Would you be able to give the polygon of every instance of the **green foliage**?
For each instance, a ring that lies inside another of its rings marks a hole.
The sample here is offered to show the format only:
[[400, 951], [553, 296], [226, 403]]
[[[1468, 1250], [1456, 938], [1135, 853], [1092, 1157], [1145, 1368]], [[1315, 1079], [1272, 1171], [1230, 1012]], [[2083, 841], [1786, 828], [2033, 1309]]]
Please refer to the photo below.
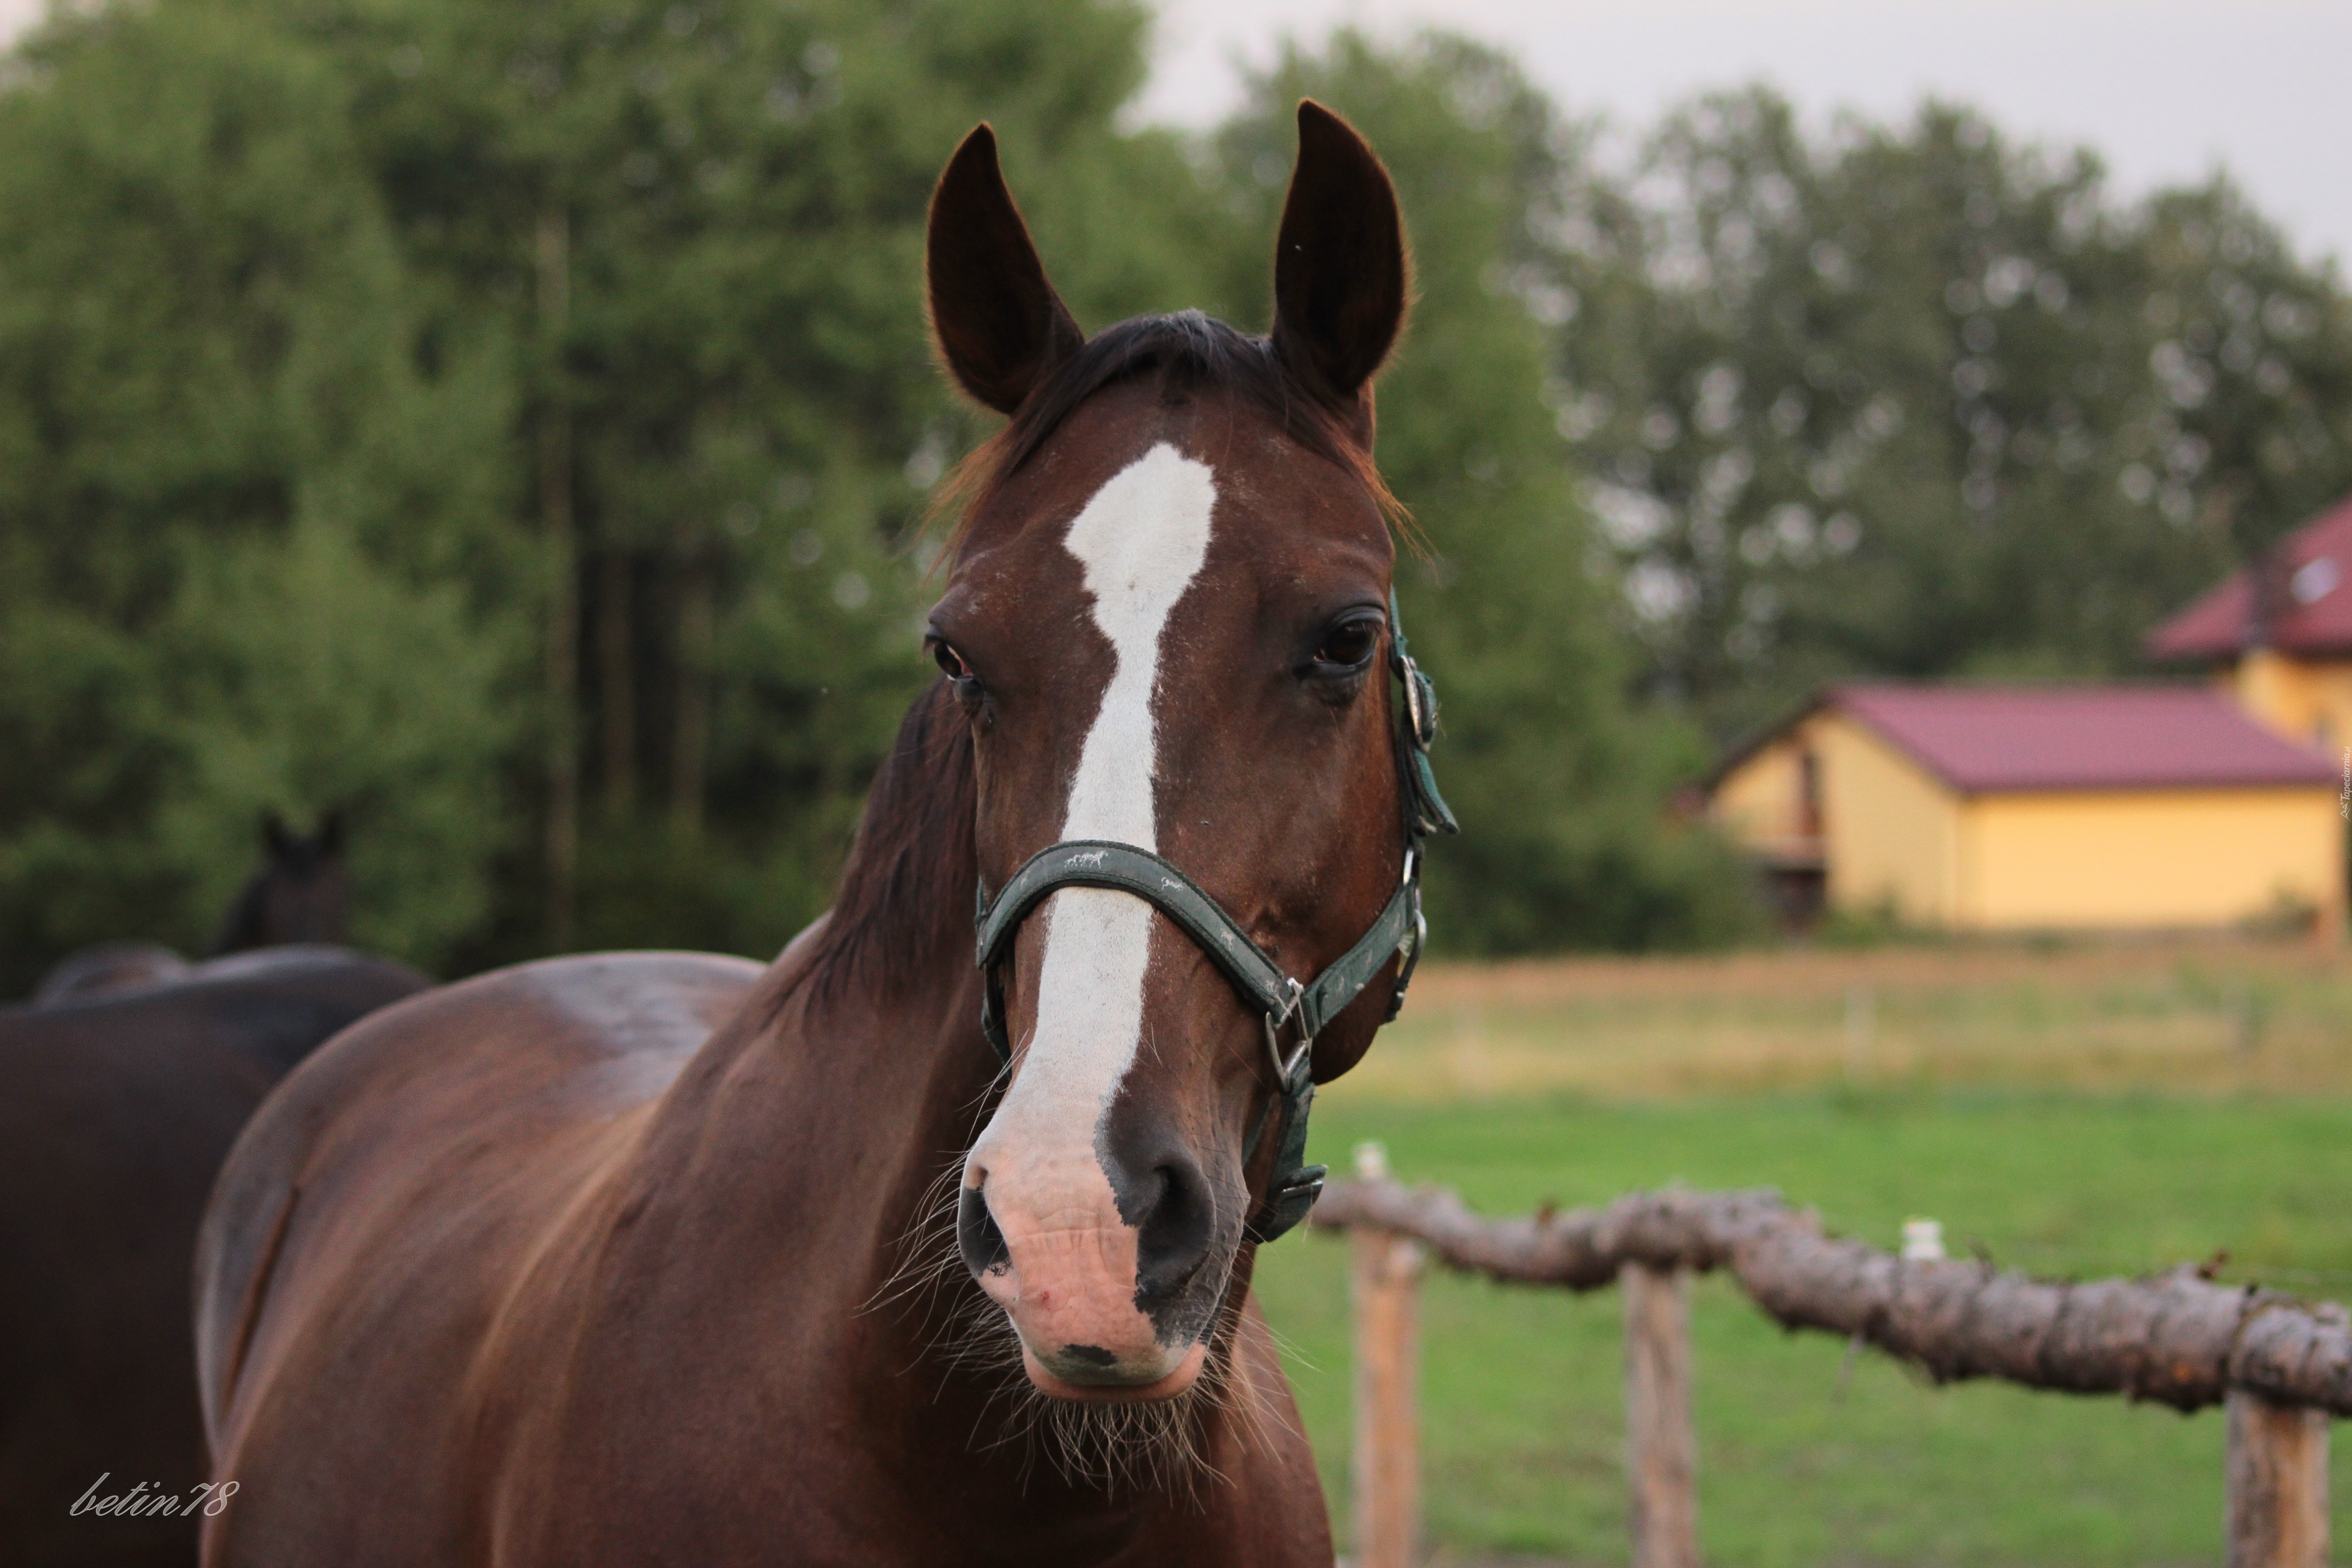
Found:
[[1308, 95], [1345, 113], [1378, 148], [1396, 180], [1413, 240], [1418, 300], [1407, 337], [1380, 386], [1379, 457], [1394, 492], [1413, 512], [1428, 550], [1401, 572], [1401, 601], [1416, 655], [1440, 679], [1444, 731], [1436, 762], [1465, 834], [1432, 847], [1429, 903], [1437, 942], [1458, 951], [1521, 952], [1562, 946], [1653, 947], [1725, 942], [1758, 925], [1747, 874], [1715, 837], [1662, 821], [1671, 785], [1704, 764], [1700, 738], [1671, 715], [1632, 713], [1622, 695], [1629, 667], [1613, 626], [1614, 578], [1594, 544], [1567, 457], [1544, 402], [1547, 338], [1517, 286], [1541, 222], [1568, 176], [1567, 134], [1551, 106], [1501, 54], [1460, 39], [1433, 35], [1394, 52], [1343, 30], [1319, 57], [1290, 52], [1218, 140], [1234, 207], [1249, 220], [1248, 257], [1267, 255], [1289, 164], [1292, 106]]
[[539, 923], [545, 890], [530, 872], [510, 879], [500, 924], [468, 955], [478, 962], [562, 940], [587, 945], [686, 942], [766, 953], [821, 908], [865, 786], [904, 705], [926, 674], [912, 630], [926, 588], [907, 548], [929, 488], [970, 434], [930, 365], [920, 306], [920, 233], [930, 185], [949, 148], [978, 119], [994, 120], [1049, 244], [1065, 237], [1070, 293], [1080, 309], [1167, 281], [1157, 259], [1178, 213], [1149, 197], [1181, 171], [1166, 136], [1119, 137], [1110, 117], [1141, 79], [1139, 10], [1087, 4], [766, 6], [730, 0], [685, 5], [488, 7], [442, 0], [276, 7], [356, 85], [352, 129], [406, 256], [436, 287], [436, 339], [507, 342], [518, 419], [508, 482], [547, 558], [533, 616], [543, 627], [570, 595], [584, 616], [580, 688], [540, 694], [549, 721], [578, 727], [589, 802], [580, 837], [579, 924], [562, 939]]
[[225, 906], [241, 878], [255, 824], [269, 809], [301, 823], [339, 809], [366, 828], [350, 846], [354, 943], [378, 951], [435, 958], [448, 952], [485, 919], [502, 815], [483, 805], [499, 798], [499, 761], [513, 737], [499, 689], [508, 652], [468, 621], [457, 584], [418, 588], [369, 559], [345, 528], [305, 518], [285, 541], [245, 541], [193, 560], [172, 621], [156, 638], [170, 658], [159, 678], [171, 697], [164, 733], [186, 762], [184, 786], [164, 804], [154, 823], [157, 838], [184, 867], [201, 910]]
[[1493, 51], [1435, 34], [1392, 48], [1346, 32], [1286, 58], [1210, 138], [1118, 126], [1144, 70], [1145, 9], [1097, 0], [815, 0], [784, 8], [742, 0], [165, 0], [60, 12], [0, 65], [0, 990], [79, 942], [131, 934], [196, 943], [246, 865], [256, 812], [346, 812], [358, 860], [362, 940], [448, 971], [569, 946], [688, 943], [765, 954], [824, 905], [868, 779], [924, 668], [914, 630], [930, 587], [919, 522], [944, 470], [989, 428], [934, 373], [920, 313], [921, 223], [935, 171], [971, 123], [989, 119], [1052, 271], [1084, 325], [1192, 304], [1261, 328], [1296, 96], [1311, 91], [1358, 120], [1394, 170], [1418, 247], [1417, 318], [1381, 390], [1381, 460], [1428, 546], [1401, 574], [1407, 622], [1447, 697], [1440, 769], [1469, 832], [1434, 852], [1430, 892], [1442, 942], [1474, 951], [1715, 944], [1756, 929], [1748, 879], [1721, 842], [1664, 809], [1709, 742], [1828, 673], [2120, 668], [2150, 621], [2352, 479], [2352, 323], [2334, 277], [2307, 269], [2225, 184], [2117, 209], [2090, 163], [2016, 150], [1957, 110], [1816, 145], [1761, 91], [1702, 101], [1660, 131], [1638, 185], [1602, 172], [1585, 134]]
[[[248, 862], [257, 812], [343, 809], [352, 823], [361, 940], [427, 964], [465, 966], [541, 949], [550, 726], [585, 742], [576, 944], [691, 942], [765, 952], [822, 906], [866, 781], [923, 668], [911, 629], [925, 587], [905, 548], [928, 489], [971, 433], [930, 369], [919, 304], [921, 217], [939, 163], [975, 120], [994, 119], [1076, 305], [1104, 316], [1187, 293], [1165, 262], [1193, 184], [1170, 136], [1114, 134], [1109, 117], [1141, 79], [1140, 11], [1085, 3], [877, 10], [872, 6], [306, 5], [188, 0], [57, 21], [18, 50], [0, 114], [0, 536], [5, 561], [6, 723], [29, 742], [0, 759], [0, 905], [11, 990], [75, 943], [134, 931], [194, 945]], [[547, 687], [546, 628], [568, 600], [583, 608], [581, 683], [562, 698]], [[550, 530], [549, 462], [558, 466], [572, 539]]]
[[472, 917], [507, 809], [480, 773], [497, 731], [485, 684], [503, 639], [497, 608], [391, 563], [444, 554], [484, 522], [500, 399], [463, 360], [428, 376], [404, 350], [418, 299], [345, 133], [346, 85], [292, 40], [235, 16], [168, 9], [57, 23], [23, 48], [0, 104], [0, 637], [7, 674], [0, 698], [0, 984], [20, 988], [57, 952], [91, 939], [135, 932], [198, 946], [248, 859], [261, 807], [304, 815], [344, 796], [378, 813], [358, 874], [372, 900], [361, 935], [404, 957], [435, 963]]
[[2011, 145], [1978, 115], [1931, 102], [1907, 128], [1846, 121], [1826, 143], [1803, 136], [1787, 102], [1759, 89], [1704, 98], [1669, 119], [1644, 154], [1642, 205], [1596, 176], [1556, 238], [1547, 274], [1580, 309], [1560, 330], [1555, 405], [1599, 483], [1596, 500], [1628, 574], [1649, 689], [1689, 701], [1720, 735], [1770, 719], [1822, 679], [1849, 674], [2053, 676], [2128, 672], [2154, 624], [2352, 485], [2352, 314], [2332, 273], [2305, 267], [2225, 180], [2126, 208], [2107, 195], [2096, 158]]

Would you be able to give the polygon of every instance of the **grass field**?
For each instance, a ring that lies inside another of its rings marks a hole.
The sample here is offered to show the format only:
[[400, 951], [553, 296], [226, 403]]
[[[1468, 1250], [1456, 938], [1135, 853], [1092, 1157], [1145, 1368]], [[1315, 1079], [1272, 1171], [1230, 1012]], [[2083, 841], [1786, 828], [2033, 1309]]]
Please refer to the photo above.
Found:
[[[1314, 1156], [1342, 1167], [1358, 1140], [1382, 1140], [1400, 1177], [1445, 1183], [1490, 1213], [1597, 1202], [1634, 1187], [1770, 1185], [1822, 1211], [1831, 1226], [1892, 1246], [1906, 1215], [1939, 1217], [1951, 1243], [2045, 1275], [2131, 1273], [2227, 1251], [2224, 1279], [2254, 1279], [2315, 1296], [2352, 1297], [2352, 959], [2304, 947], [2179, 943], [2053, 951], [1915, 950], [1437, 972], [1370, 1062], [1318, 1100]], [[2221, 1419], [1984, 1384], [1936, 1389], [1874, 1354], [1848, 1366], [1839, 1342], [1783, 1336], [1723, 1280], [1705, 1280], [1695, 1305], [1702, 1542], [1710, 1563], [2184, 1563], [2219, 1559]], [[1526, 1556], [1601, 1563], [1624, 1560], [1617, 1299], [1435, 1279], [1423, 1291], [1423, 1417], [1430, 1536], [1439, 1561]], [[1345, 1531], [1349, 1373], [1344, 1247], [1311, 1236], [1268, 1249], [1258, 1274]], [[2352, 1454], [2339, 1448], [2336, 1495], [2352, 1500]]]

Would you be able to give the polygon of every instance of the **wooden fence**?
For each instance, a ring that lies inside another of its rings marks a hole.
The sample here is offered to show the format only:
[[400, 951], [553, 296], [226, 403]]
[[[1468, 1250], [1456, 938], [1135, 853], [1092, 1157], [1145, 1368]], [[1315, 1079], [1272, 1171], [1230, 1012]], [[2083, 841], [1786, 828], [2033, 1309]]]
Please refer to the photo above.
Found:
[[1991, 1375], [2032, 1387], [2158, 1401], [2186, 1412], [2218, 1404], [2227, 1406], [2226, 1526], [2229, 1568], [2320, 1568], [2328, 1556], [2327, 1419], [2352, 1413], [2352, 1320], [2336, 1304], [2310, 1307], [2273, 1290], [2220, 1285], [2193, 1266], [2145, 1279], [2051, 1283], [1976, 1261], [1899, 1256], [1824, 1234], [1815, 1214], [1790, 1209], [1770, 1192], [1713, 1194], [1672, 1190], [1627, 1195], [1602, 1208], [1484, 1220], [1444, 1189], [1408, 1189], [1390, 1181], [1375, 1147], [1358, 1151], [1358, 1180], [1331, 1184], [1313, 1213], [1316, 1227], [1349, 1233], [1356, 1306], [1355, 1558], [1356, 1568], [1410, 1568], [1419, 1552], [1416, 1286], [1425, 1251], [1448, 1267], [1501, 1280], [1585, 1290], [1618, 1283], [1624, 1298], [1629, 1515], [1634, 1568], [1694, 1568], [1698, 1560], [1688, 1309], [1691, 1273], [1727, 1268], [1755, 1304], [1787, 1328], [1827, 1331], [1917, 1364], [1939, 1382]]

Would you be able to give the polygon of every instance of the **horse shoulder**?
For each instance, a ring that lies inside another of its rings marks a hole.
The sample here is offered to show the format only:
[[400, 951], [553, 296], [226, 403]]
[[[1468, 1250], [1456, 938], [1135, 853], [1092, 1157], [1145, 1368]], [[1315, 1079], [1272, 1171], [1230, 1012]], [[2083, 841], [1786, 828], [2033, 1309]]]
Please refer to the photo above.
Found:
[[[224, 1474], [256, 1434], [257, 1407], [267, 1399], [312, 1407], [278, 1415], [308, 1427], [326, 1415], [336, 1391], [304, 1386], [312, 1333], [356, 1314], [421, 1344], [486, 1311], [513, 1240], [564, 1206], [563, 1183], [593, 1176], [593, 1155], [613, 1146], [608, 1130], [654, 1101], [714, 1028], [740, 1007], [762, 971], [748, 961], [678, 952], [555, 959], [502, 971], [420, 994], [361, 1020], [290, 1076], [245, 1130], [223, 1171], [197, 1242], [198, 1359], [207, 1434]], [[394, 1358], [403, 1347], [386, 1340], [378, 1350]]]

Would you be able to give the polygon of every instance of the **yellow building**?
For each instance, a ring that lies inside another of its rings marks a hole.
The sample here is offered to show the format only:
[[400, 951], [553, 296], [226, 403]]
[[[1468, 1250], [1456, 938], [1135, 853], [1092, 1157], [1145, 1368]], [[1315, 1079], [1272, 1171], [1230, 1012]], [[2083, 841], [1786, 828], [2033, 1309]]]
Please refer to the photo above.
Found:
[[2158, 662], [2201, 665], [2246, 710], [2279, 732], [2336, 758], [2352, 740], [2352, 500], [2348, 500], [2283, 539], [2256, 567], [2241, 570], [2158, 629], [2148, 639], [2146, 652]]
[[1966, 930], [2155, 929], [2222, 926], [2297, 905], [2339, 930], [2344, 900], [2344, 845], [2336, 770], [2329, 762], [2251, 721], [2225, 694], [2205, 687], [1990, 688], [1854, 685], [1832, 688], [1798, 716], [1726, 757], [1708, 782], [1708, 814], [1760, 858], [1793, 925], [1822, 908], [1889, 910], [1908, 922]]

